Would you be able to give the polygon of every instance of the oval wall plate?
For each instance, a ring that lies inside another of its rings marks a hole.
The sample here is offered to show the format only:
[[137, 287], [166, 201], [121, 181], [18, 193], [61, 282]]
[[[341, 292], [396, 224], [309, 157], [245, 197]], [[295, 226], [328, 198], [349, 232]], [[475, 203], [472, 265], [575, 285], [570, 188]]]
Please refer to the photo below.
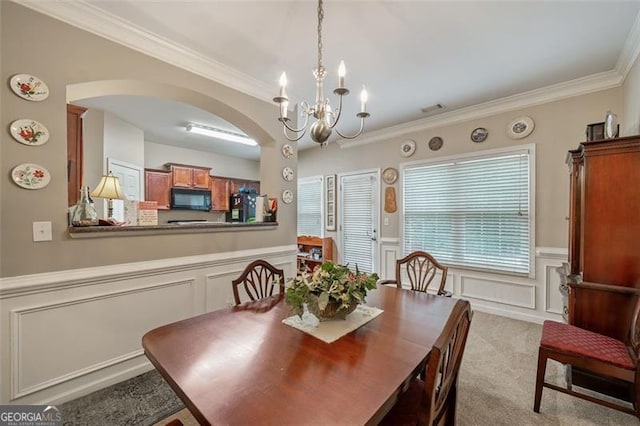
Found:
[[470, 137], [473, 142], [480, 143], [486, 140], [488, 135], [488, 130], [484, 128], [480, 127], [473, 130], [470, 136]]
[[32, 101], [44, 101], [49, 95], [49, 90], [47, 85], [42, 80], [30, 74], [17, 74], [10, 78], [10, 87], [15, 94], [24, 99]]
[[293, 195], [292, 191], [288, 190], [284, 190], [282, 193], [282, 199], [285, 204], [290, 204], [293, 200]]
[[407, 140], [402, 143], [401, 148], [401, 155], [404, 157], [410, 157], [415, 152], [416, 146], [415, 141], [411, 140]]
[[440, 149], [443, 145], [443, 139], [440, 137], [436, 136], [436, 137], [431, 138], [428, 143], [429, 148], [433, 151], [436, 151]]
[[290, 167], [285, 167], [282, 172], [283, 179], [286, 181], [292, 181], [294, 176], [294, 172], [292, 168]]
[[43, 167], [39, 165], [31, 163], [26, 163], [15, 166], [11, 173], [11, 176], [14, 182], [19, 186], [26, 189], [40, 189], [46, 187], [49, 183], [51, 179], [50, 173]]
[[510, 138], [515, 139], [521, 139], [526, 137], [531, 134], [534, 129], [534, 122], [530, 117], [524, 116], [515, 119], [510, 123], [507, 129], [507, 133]]
[[27, 119], [18, 119], [11, 123], [10, 128], [10, 133], [15, 140], [26, 145], [33, 146], [43, 145], [45, 143], [49, 140], [49, 131], [45, 126], [35, 120]]

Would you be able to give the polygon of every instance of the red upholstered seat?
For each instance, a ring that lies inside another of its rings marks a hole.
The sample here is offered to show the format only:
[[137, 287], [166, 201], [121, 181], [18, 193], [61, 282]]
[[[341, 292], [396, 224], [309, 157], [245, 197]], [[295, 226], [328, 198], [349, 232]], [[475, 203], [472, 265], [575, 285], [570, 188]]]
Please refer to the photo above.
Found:
[[568, 352], [582, 357], [589, 358], [630, 370], [635, 370], [635, 365], [625, 344], [619, 340], [570, 325], [553, 321], [544, 321], [542, 335], [540, 345], [546, 348]]
[[[544, 321], [538, 356], [538, 362], [534, 400], [534, 412], [540, 413], [542, 393], [544, 387], [633, 415], [640, 419], [640, 347], [640, 293], [640, 289], [608, 284], [575, 281], [575, 277], [566, 281], [570, 288], [569, 301], [571, 306], [576, 303], [574, 294], [576, 289], [622, 295], [635, 298], [635, 306], [628, 332], [628, 341], [622, 341], [604, 334], [599, 334], [597, 326], [591, 330], [553, 321]], [[592, 392], [588, 393], [573, 389], [574, 368], [592, 376], [608, 380], [614, 380], [627, 390], [632, 406], [603, 398]], [[549, 359], [556, 361], [567, 366], [566, 383], [564, 387], [556, 383], [545, 381], [546, 366]], [[570, 321], [574, 320], [570, 314]]]

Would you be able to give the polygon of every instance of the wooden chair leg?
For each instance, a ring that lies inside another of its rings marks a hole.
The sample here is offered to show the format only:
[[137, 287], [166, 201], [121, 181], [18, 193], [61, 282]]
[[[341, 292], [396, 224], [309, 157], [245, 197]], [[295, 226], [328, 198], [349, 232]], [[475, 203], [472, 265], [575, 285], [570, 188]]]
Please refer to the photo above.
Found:
[[446, 421], [446, 426], [455, 426], [456, 424], [457, 386], [457, 377], [456, 380], [450, 389], [448, 399], [449, 399], [448, 404], [448, 413]]
[[537, 372], [535, 392], [534, 403], [534, 412], [539, 413], [542, 393], [545, 375], [546, 371], [547, 359], [547, 351], [540, 346], [539, 350]]
[[566, 386], [568, 390], [572, 390], [572, 365], [568, 364], [566, 365], [565, 374]]

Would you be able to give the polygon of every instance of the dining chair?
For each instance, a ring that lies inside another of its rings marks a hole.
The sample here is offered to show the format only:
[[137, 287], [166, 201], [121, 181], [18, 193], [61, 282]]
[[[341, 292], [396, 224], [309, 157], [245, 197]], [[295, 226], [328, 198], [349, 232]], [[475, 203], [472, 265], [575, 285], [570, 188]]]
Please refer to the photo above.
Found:
[[247, 295], [252, 302], [261, 299], [272, 296], [276, 287], [278, 288], [280, 294], [284, 294], [284, 274], [283, 270], [275, 267], [265, 260], [260, 259], [252, 262], [247, 266], [239, 277], [232, 281], [232, 285], [235, 303], [237, 305], [241, 304], [240, 296], [238, 288], [241, 284]]
[[456, 303], [442, 332], [434, 344], [429, 354], [425, 371], [425, 379], [414, 378], [410, 383], [407, 390], [400, 394], [397, 402], [382, 420], [381, 425], [411, 425], [422, 424], [430, 426], [444, 424], [451, 425], [455, 424], [458, 376], [472, 317], [472, 312], [468, 301], [460, 299]]
[[[397, 288], [402, 288], [402, 280], [403, 272], [406, 274], [411, 290], [423, 292], [427, 292], [432, 282], [438, 285], [436, 290], [438, 295], [452, 297], [452, 292], [445, 290], [448, 267], [441, 264], [429, 253], [422, 251], [415, 251], [396, 261], [395, 280], [379, 280], [377, 284], [383, 285], [388, 284], [396, 284]], [[438, 271], [440, 274], [440, 280], [435, 280]]]
[[[623, 412], [634, 415], [640, 419], [640, 364], [638, 360], [640, 353], [640, 295], [639, 289], [595, 283], [580, 282], [576, 283], [569, 282], [570, 292], [578, 288], [627, 294], [630, 297], [637, 297], [627, 339], [623, 341], [569, 324], [548, 320], [544, 322], [539, 349], [537, 372], [533, 411], [539, 414], [543, 387], [545, 387]], [[564, 387], [545, 381], [546, 364], [549, 359], [577, 368], [591, 375], [616, 379], [626, 383], [630, 393], [633, 408], [597, 397], [593, 394], [588, 395], [574, 390], [571, 381], [571, 374], [567, 374], [567, 383]]]

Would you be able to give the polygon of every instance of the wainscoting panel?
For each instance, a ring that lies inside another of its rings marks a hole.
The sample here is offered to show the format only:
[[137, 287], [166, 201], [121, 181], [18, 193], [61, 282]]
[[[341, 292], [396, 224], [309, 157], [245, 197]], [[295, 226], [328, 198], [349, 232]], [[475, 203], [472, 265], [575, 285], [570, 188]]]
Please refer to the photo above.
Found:
[[231, 283], [251, 260], [262, 258], [285, 270], [287, 277], [295, 271], [297, 246], [291, 245], [259, 250], [251, 250], [119, 265], [0, 279], [0, 372], [0, 404], [58, 404], [134, 376], [152, 368], [143, 353], [141, 342], [142, 336], [153, 328], [226, 306], [232, 300]]
[[472, 298], [484, 301], [494, 302], [509, 305], [532, 309], [535, 309], [535, 285], [529, 284], [522, 284], [513, 282], [492, 280], [472, 276], [460, 275], [460, 294], [462, 298]]
[[380, 238], [380, 248], [379, 252], [381, 258], [379, 262], [380, 268], [379, 275], [381, 279], [395, 279], [395, 269], [396, 259], [400, 258], [399, 251], [399, 239], [395, 238]]
[[[489, 313], [526, 321], [541, 323], [546, 319], [554, 319], [562, 322], [562, 300], [558, 290], [559, 278], [555, 272], [555, 268], [567, 261], [567, 248], [539, 247], [536, 249], [535, 266], [535, 279], [498, 274], [450, 268], [448, 273], [446, 289], [454, 292], [454, 297], [462, 297], [470, 300], [473, 309]], [[395, 270], [395, 260], [401, 256], [400, 239], [388, 238], [380, 240], [380, 261], [381, 269], [379, 273], [383, 278], [394, 278]]]
[[[17, 343], [12, 358], [15, 374], [13, 399], [132, 358], [141, 354], [140, 337], [149, 330], [164, 324], [186, 318], [194, 315], [193, 302], [194, 279], [185, 281], [173, 282], [135, 289], [18, 310], [12, 312], [12, 341]], [[135, 309], [143, 305], [145, 310]]]

